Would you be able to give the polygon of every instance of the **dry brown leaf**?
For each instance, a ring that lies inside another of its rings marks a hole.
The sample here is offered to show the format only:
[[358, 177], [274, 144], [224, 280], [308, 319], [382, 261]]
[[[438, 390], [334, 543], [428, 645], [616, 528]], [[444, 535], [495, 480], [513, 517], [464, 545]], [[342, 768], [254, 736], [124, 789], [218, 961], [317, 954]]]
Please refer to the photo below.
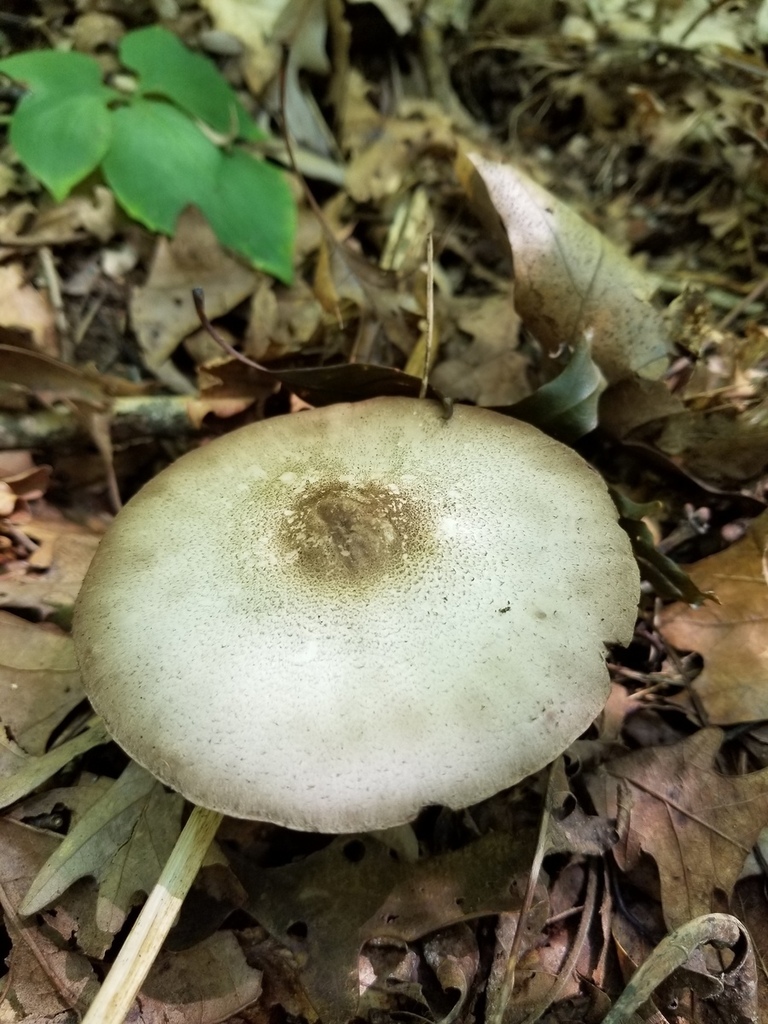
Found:
[[368, 136], [357, 155], [353, 156], [346, 170], [345, 181], [347, 192], [357, 202], [380, 201], [399, 192], [405, 184], [413, 180], [415, 162], [426, 152], [454, 153], [455, 136], [451, 119], [438, 104], [425, 101], [403, 104], [398, 117], [382, 119], [374, 141]]
[[156, 373], [181, 341], [200, 326], [190, 293], [194, 287], [203, 287], [207, 314], [212, 320], [228, 312], [253, 293], [261, 276], [225, 253], [203, 216], [193, 207], [182, 212], [173, 241], [163, 238], [157, 243], [149, 276], [144, 286], [133, 290], [130, 305], [131, 320], [147, 366]]
[[441, 1024], [450, 1024], [460, 1016], [465, 1006], [480, 965], [480, 955], [475, 932], [467, 923], [461, 923], [438, 933], [424, 943], [424, 958], [434, 972], [444, 991], [452, 989], [459, 993], [459, 997], [450, 1013], [444, 1018]]
[[481, 406], [490, 407], [511, 405], [530, 394], [531, 388], [527, 378], [529, 360], [518, 351], [520, 323], [509, 295], [478, 297], [458, 297], [443, 303], [447, 317], [454, 317], [460, 330], [472, 338], [471, 343], [443, 342], [443, 350], [448, 355], [438, 365], [431, 375], [431, 383], [447, 396], [460, 400], [469, 400]]
[[266, 279], [260, 283], [252, 300], [244, 349], [246, 355], [258, 362], [281, 358], [298, 351], [312, 338], [320, 326], [322, 310], [319, 302], [308, 285], [299, 279], [290, 286], [282, 286]]
[[[21, 973], [12, 976], [11, 998], [0, 1004], [0, 1024], [43, 1021], [50, 1009], [75, 1006], [82, 1011], [95, 994], [96, 981], [87, 957], [71, 948], [73, 941], [83, 948], [81, 928], [92, 929], [94, 887], [84, 882], [65, 893], [51, 910], [27, 919], [18, 917], [17, 909], [34, 877], [59, 844], [61, 838], [7, 819], [0, 819], [0, 901], [6, 919], [23, 931], [22, 941], [33, 956], [32, 962], [26, 952], [12, 953]], [[257, 999], [261, 990], [261, 972], [249, 966], [234, 935], [222, 931], [187, 952], [160, 955], [149, 975], [140, 998], [136, 1024], [213, 1024], [228, 1018]], [[86, 934], [86, 948], [95, 944]], [[83, 921], [88, 906], [90, 921]], [[34, 974], [26, 969], [34, 964]]]
[[715, 594], [720, 604], [711, 601], [696, 609], [680, 601], [663, 609], [658, 620], [659, 629], [667, 642], [682, 650], [697, 651], [704, 658], [704, 668], [693, 684], [711, 724], [725, 725], [768, 718], [768, 646], [765, 639], [768, 626], [768, 584], [766, 580], [766, 551], [768, 547], [768, 511], [753, 521], [745, 536], [731, 547], [686, 568], [696, 585]]
[[628, 809], [626, 826], [613, 854], [622, 870], [632, 870], [644, 852], [653, 857], [659, 869], [663, 913], [667, 925], [671, 930], [698, 916], [720, 909], [722, 898], [729, 899], [744, 862], [768, 818], [768, 769], [742, 776], [723, 776], [714, 770], [714, 761], [724, 738], [719, 729], [703, 729], [682, 743], [637, 751], [606, 764], [586, 780], [599, 813], [616, 818], [620, 804]]
[[188, 950], [173, 953], [163, 952], [156, 960], [139, 997], [139, 1012], [135, 1024], [206, 1024], [227, 1021], [261, 996], [262, 972], [249, 965], [236, 937], [232, 932], [221, 931]]
[[689, 409], [667, 419], [655, 445], [695, 479], [700, 479], [714, 487], [733, 488], [756, 478], [768, 467], [768, 423], [766, 419], [767, 408], [765, 404], [741, 412], [735, 407], [727, 411], [709, 411]]
[[71, 243], [91, 235], [104, 244], [114, 235], [116, 206], [113, 192], [104, 186], [96, 186], [93, 191], [93, 198], [80, 194], [70, 196], [61, 203], [41, 206], [39, 212], [28, 200], [18, 203], [0, 218], [0, 245], [50, 246]]
[[30, 335], [35, 349], [53, 357], [58, 354], [58, 338], [55, 323], [55, 312], [46, 294], [26, 282], [23, 266], [19, 263], [11, 263], [0, 267], [0, 326], [24, 331]]
[[[664, 321], [650, 301], [655, 288], [655, 281], [569, 207], [514, 166], [492, 162], [474, 154], [470, 158], [508, 232], [514, 260], [516, 307], [526, 325], [552, 353], [585, 337], [591, 344], [593, 358], [611, 383], [635, 372], [652, 379], [661, 375], [667, 364], [669, 344]], [[471, 194], [474, 188], [469, 170], [459, 161], [459, 172]]]
[[0, 607], [23, 610], [68, 626], [75, 599], [100, 538], [86, 527], [68, 521], [51, 510], [47, 515], [38, 514], [18, 527], [36, 547], [25, 563], [18, 563], [13, 570], [0, 577]]
[[[67, 916], [69, 925], [73, 922], [65, 903], [53, 914], [44, 914], [39, 919], [26, 919], [18, 917], [18, 908], [29, 885], [42, 864], [59, 843], [58, 837], [7, 819], [0, 819], [0, 901], [6, 921], [12, 923], [36, 966], [33, 976], [13, 974], [11, 994], [0, 1006], [0, 1023], [7, 1024], [43, 1017], [46, 1012], [45, 1007], [58, 1003], [62, 1006], [83, 1008], [95, 996], [97, 981], [87, 958], [69, 947], [67, 939], [76, 938], [76, 934], [65, 937], [59, 934], [54, 924], [58, 916]], [[25, 953], [19, 952], [20, 964], [32, 964]], [[13, 1013], [20, 1002], [22, 1013], [3, 1016], [7, 1009]]]

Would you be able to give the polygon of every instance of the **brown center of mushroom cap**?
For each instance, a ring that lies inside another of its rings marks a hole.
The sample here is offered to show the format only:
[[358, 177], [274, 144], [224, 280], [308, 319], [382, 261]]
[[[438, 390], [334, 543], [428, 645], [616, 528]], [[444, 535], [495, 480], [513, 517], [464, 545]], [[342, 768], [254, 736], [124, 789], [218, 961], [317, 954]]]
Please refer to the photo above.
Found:
[[374, 584], [384, 577], [397, 575], [429, 552], [434, 530], [428, 505], [397, 485], [371, 481], [359, 485], [334, 479], [310, 484], [293, 499], [284, 516], [277, 538], [284, 554], [295, 561], [296, 567], [313, 585], [319, 582], [350, 583], [357, 590], [364, 583]]

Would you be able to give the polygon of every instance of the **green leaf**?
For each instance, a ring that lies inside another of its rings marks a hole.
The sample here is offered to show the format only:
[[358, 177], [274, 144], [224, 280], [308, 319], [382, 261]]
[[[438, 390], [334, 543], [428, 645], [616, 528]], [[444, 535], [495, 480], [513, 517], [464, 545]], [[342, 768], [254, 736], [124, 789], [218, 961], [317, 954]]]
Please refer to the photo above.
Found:
[[501, 411], [532, 424], [552, 436], [564, 441], [573, 442], [597, 427], [599, 398], [606, 386], [605, 379], [591, 357], [589, 343], [584, 339], [577, 344], [565, 369], [553, 380], [539, 388], [534, 394]]
[[101, 161], [109, 147], [112, 123], [103, 93], [63, 93], [57, 96], [41, 92], [32, 93], [21, 100], [12, 119], [9, 138], [19, 157], [31, 173], [45, 185], [57, 201], [61, 201], [77, 183], [93, 171]]
[[212, 144], [186, 115], [165, 103], [142, 99], [114, 112], [113, 141], [102, 164], [105, 177], [125, 211], [150, 228], [172, 235], [181, 209], [192, 203], [205, 214], [221, 243], [247, 257], [252, 264], [288, 282], [292, 273], [292, 251], [296, 212], [287, 181], [279, 170], [240, 151], [225, 153]]
[[293, 245], [296, 223], [296, 208], [285, 175], [278, 169], [241, 151], [222, 153], [213, 188], [202, 193], [198, 204], [223, 244], [247, 257], [253, 265], [287, 283], [291, 281], [293, 269]]
[[173, 33], [159, 26], [153, 26], [128, 33], [122, 40], [119, 50], [121, 61], [138, 74], [140, 87], [143, 93], [164, 96], [193, 117], [199, 118], [225, 137], [262, 138], [262, 134], [247, 114], [232, 90], [211, 61], [185, 47]]
[[103, 92], [110, 94], [102, 85], [102, 70], [94, 59], [79, 53], [48, 50], [39, 50], [17, 54], [0, 61], [0, 72], [26, 86], [34, 96], [49, 96], [58, 97], [85, 94], [97, 95]]
[[172, 235], [181, 210], [190, 203], [199, 204], [201, 194], [213, 189], [221, 154], [186, 115], [166, 103], [140, 99], [114, 112], [112, 142], [103, 162], [104, 175], [120, 203], [131, 216], [151, 229]]
[[611, 497], [619, 513], [619, 523], [628, 535], [643, 578], [651, 583], [659, 597], [684, 601], [697, 607], [713, 597], [711, 593], [702, 591], [684, 569], [663, 553], [657, 549], [651, 533], [642, 518], [648, 515], [657, 515], [662, 507], [659, 502], [637, 504], [612, 487], [608, 487]]

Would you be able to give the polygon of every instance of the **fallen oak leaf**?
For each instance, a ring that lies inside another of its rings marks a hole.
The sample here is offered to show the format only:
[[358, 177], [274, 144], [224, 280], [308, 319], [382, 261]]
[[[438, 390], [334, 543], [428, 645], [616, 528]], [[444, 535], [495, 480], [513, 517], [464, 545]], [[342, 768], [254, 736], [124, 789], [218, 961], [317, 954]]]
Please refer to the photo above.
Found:
[[30, 542], [31, 551], [23, 562], [18, 564], [15, 570], [0, 577], [0, 608], [24, 611], [67, 628], [70, 624], [73, 606], [84, 576], [101, 538], [86, 527], [68, 521], [48, 508], [36, 508], [34, 517], [16, 530]]
[[246, 908], [273, 936], [294, 952], [309, 1000], [325, 1024], [345, 1024], [357, 1011], [359, 995], [358, 956], [363, 943], [382, 937], [410, 943], [428, 934], [474, 918], [519, 910], [535, 843], [535, 834], [522, 829], [515, 836], [494, 832], [456, 851], [411, 864], [394, 861], [385, 846], [368, 836], [340, 836], [324, 849], [300, 862], [265, 871], [244, 863], [233, 865], [249, 895]]
[[[59, 837], [6, 819], [0, 819], [0, 902], [6, 922], [12, 924], [12, 939], [18, 935], [39, 968], [33, 980], [28, 974], [29, 957], [14, 949], [11, 956], [23, 974], [14, 972], [11, 981], [12, 1007], [21, 1004], [24, 1017], [0, 1017], [4, 1024], [22, 1020], [41, 1024], [56, 1018], [45, 1016], [44, 1007], [60, 1002], [82, 1014], [99, 986], [88, 958], [71, 946], [74, 940], [80, 949], [82, 932], [77, 924], [82, 896], [72, 891], [60, 898], [51, 912], [42, 912], [40, 920], [21, 918], [17, 909], [30, 882], [63, 841]], [[135, 1024], [185, 1024], [192, 1019], [198, 1024], [215, 1024], [230, 1017], [260, 997], [262, 972], [250, 966], [234, 934], [220, 931], [196, 947], [185, 952], [161, 955], [153, 966], [139, 997]], [[63, 920], [68, 924], [63, 933], [56, 925]]]
[[625, 826], [613, 854], [621, 870], [631, 871], [644, 851], [655, 859], [660, 877], [662, 910], [668, 927], [673, 929], [716, 908], [719, 893], [729, 899], [746, 858], [768, 820], [768, 769], [741, 776], [723, 776], [714, 770], [714, 761], [722, 743], [723, 733], [715, 728], [702, 730], [683, 742], [669, 746], [643, 749], [607, 763], [585, 779], [599, 813], [616, 818], [622, 790], [628, 790], [630, 803]]
[[766, 579], [766, 553], [768, 549], [768, 511], [753, 520], [744, 537], [723, 551], [699, 561], [687, 570], [695, 586], [715, 592], [718, 601], [694, 609], [683, 603], [675, 603], [663, 609], [658, 618], [658, 627], [665, 640], [679, 649], [699, 652], [704, 660], [704, 669], [694, 681], [693, 686], [712, 724], [725, 725], [768, 718], [768, 648], [764, 639], [768, 622], [768, 583]]
[[20, 907], [20, 913], [26, 916], [34, 914], [53, 902], [77, 880], [84, 877], [94, 877], [100, 883], [95, 922], [101, 931], [116, 934], [122, 926], [129, 910], [139, 894], [151, 892], [180, 832], [183, 799], [179, 794], [166, 792], [161, 784], [136, 763], [132, 761], [107, 792], [89, 808], [43, 866], [30, 887]]

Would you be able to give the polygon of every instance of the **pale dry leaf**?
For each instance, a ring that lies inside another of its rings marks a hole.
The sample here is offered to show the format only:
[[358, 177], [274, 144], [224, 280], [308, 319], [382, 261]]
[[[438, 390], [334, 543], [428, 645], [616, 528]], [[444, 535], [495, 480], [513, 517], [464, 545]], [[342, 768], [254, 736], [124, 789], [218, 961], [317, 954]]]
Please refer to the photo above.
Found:
[[462, 1014], [480, 965], [480, 957], [475, 930], [465, 923], [461, 923], [441, 931], [427, 939], [424, 944], [424, 958], [434, 972], [443, 990], [455, 990], [460, 995], [453, 1007], [440, 1024], [452, 1024]]
[[[493, 162], [475, 154], [469, 156], [506, 228], [512, 249], [515, 277], [515, 305], [526, 326], [553, 353], [566, 344], [573, 345], [584, 337], [590, 342], [593, 358], [610, 383], [635, 373], [655, 379], [666, 369], [670, 345], [663, 318], [650, 301], [657, 283], [567, 205], [512, 165]], [[471, 177], [459, 162], [459, 172], [465, 179]]]
[[138, 998], [139, 1011], [135, 1024], [212, 1024], [229, 1020], [236, 1014], [259, 999], [262, 989], [262, 972], [249, 964], [235, 935], [228, 931], [221, 931], [183, 952], [161, 953], [152, 968]]
[[81, 193], [70, 196], [61, 203], [48, 205], [44, 202], [39, 209], [25, 201], [16, 205], [6, 214], [0, 217], [0, 245], [50, 246], [66, 244], [82, 240], [90, 235], [103, 243], [108, 241], [115, 232], [116, 205], [113, 193], [105, 186], [95, 186], [92, 197]]
[[483, 407], [498, 407], [511, 405], [531, 393], [527, 375], [529, 360], [518, 351], [520, 322], [509, 296], [500, 295], [480, 298], [472, 297], [456, 297], [443, 304], [448, 319], [454, 317], [459, 328], [473, 339], [463, 345], [457, 339], [442, 346], [447, 355], [435, 368], [430, 377], [432, 385], [446, 395], [458, 400], [469, 400]]
[[11, 263], [0, 267], [0, 326], [24, 331], [28, 333], [37, 351], [53, 356], [58, 353], [58, 337], [55, 322], [55, 312], [47, 295], [26, 281], [24, 269], [21, 263]]
[[[0, 1024], [74, 1024], [75, 1016], [67, 1001], [57, 990], [50, 977], [26, 940], [23, 932], [6, 921], [6, 926], [12, 947], [7, 960], [8, 974], [2, 981], [11, 983], [5, 997], [0, 1005]], [[72, 961], [74, 956], [62, 950], [52, 950], [46, 943], [39, 951], [52, 959], [48, 969], [56, 967], [56, 961]], [[65, 963], [64, 970], [69, 971], [69, 964]]]
[[3, 776], [0, 780], [0, 808], [4, 808], [27, 796], [75, 759], [94, 747], [107, 743], [110, 738], [103, 724], [97, 719], [93, 725], [77, 736], [53, 747], [40, 756], [30, 756], [4, 734], [0, 734], [0, 760]]
[[628, 791], [628, 814], [625, 828], [613, 854], [622, 870], [632, 870], [644, 852], [653, 857], [658, 866], [663, 914], [670, 929], [717, 909], [723, 896], [728, 900], [747, 856], [768, 820], [768, 769], [740, 776], [724, 776], [716, 771], [713, 763], [724, 739], [720, 729], [704, 729], [678, 744], [640, 750], [606, 763], [586, 779], [598, 813], [616, 818], [622, 790]]
[[173, 241], [163, 238], [157, 243], [149, 276], [144, 286], [134, 289], [129, 303], [132, 325], [137, 334], [144, 359], [150, 370], [158, 371], [183, 339], [200, 326], [191, 295], [192, 287], [201, 287], [205, 294], [206, 312], [211, 320], [228, 312], [253, 293], [261, 276], [226, 254], [204, 217], [192, 207], [182, 212]]
[[658, 627], [665, 640], [681, 650], [694, 651], [702, 655], [705, 665], [692, 684], [711, 724], [724, 725], [768, 719], [768, 645], [765, 638], [768, 625], [768, 585], [765, 572], [765, 561], [768, 544], [768, 511], [752, 521], [745, 536], [725, 550], [685, 568], [699, 589], [715, 593], [718, 602], [709, 601], [697, 608], [679, 601], [664, 608], [658, 618]]
[[245, 44], [244, 70], [251, 90], [258, 96], [267, 82], [274, 76], [280, 66], [281, 52], [279, 46], [270, 40], [278, 20], [285, 11], [297, 6], [295, 0], [201, 0], [200, 6], [207, 12], [217, 30], [231, 33]]

